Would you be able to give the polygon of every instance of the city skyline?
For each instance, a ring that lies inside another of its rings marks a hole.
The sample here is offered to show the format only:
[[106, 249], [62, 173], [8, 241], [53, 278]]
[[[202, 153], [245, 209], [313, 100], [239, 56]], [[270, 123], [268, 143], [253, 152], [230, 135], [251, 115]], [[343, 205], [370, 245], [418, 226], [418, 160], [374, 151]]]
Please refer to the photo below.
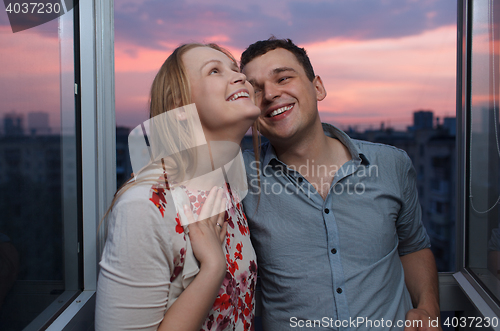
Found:
[[[19, 135], [23, 136], [57, 135], [61, 135], [61, 127], [54, 127], [49, 125], [50, 119], [50, 113], [41, 111], [33, 111], [26, 114], [21, 113], [15, 112], [4, 113], [0, 118], [1, 122], [0, 129], [0, 136], [6, 136]], [[397, 128], [391, 125], [391, 123], [382, 121], [376, 125], [376, 123], [366, 127], [362, 128], [356, 125], [349, 125], [340, 127], [349, 132], [356, 132], [360, 133], [374, 131], [387, 131], [412, 133], [417, 128], [421, 128], [416, 116], [421, 116], [423, 112], [427, 114], [425, 129], [437, 129], [441, 126], [449, 127], [451, 123], [455, 123], [456, 117], [452, 116], [438, 117], [433, 110], [427, 109], [420, 109], [412, 112], [412, 120], [410, 124], [403, 128]], [[123, 132], [132, 130], [132, 127], [117, 124], [116, 128], [123, 136]], [[251, 130], [249, 130], [246, 135], [251, 135]]]

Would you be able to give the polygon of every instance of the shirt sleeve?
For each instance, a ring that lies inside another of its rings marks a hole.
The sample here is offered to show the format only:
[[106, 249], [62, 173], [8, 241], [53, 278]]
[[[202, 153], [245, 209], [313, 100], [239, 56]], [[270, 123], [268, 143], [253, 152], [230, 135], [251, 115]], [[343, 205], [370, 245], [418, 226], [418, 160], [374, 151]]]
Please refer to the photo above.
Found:
[[106, 244], [100, 264], [101, 268], [98, 281], [95, 324], [96, 330], [156, 330], [162, 320], [166, 310], [170, 287], [170, 281], [173, 257], [171, 240], [172, 234], [169, 228], [169, 218], [175, 215], [170, 210], [166, 209], [164, 218], [154, 204], [146, 199], [141, 200], [125, 199], [125, 201], [120, 200], [114, 207], [109, 219], [108, 232]]
[[399, 241], [398, 251], [400, 255], [404, 255], [430, 247], [430, 240], [424, 227], [422, 221], [422, 214], [421, 207], [419, 202], [416, 184], [416, 172], [409, 157], [406, 152], [402, 151], [403, 155], [402, 162], [403, 167], [402, 180], [402, 204], [396, 224]]

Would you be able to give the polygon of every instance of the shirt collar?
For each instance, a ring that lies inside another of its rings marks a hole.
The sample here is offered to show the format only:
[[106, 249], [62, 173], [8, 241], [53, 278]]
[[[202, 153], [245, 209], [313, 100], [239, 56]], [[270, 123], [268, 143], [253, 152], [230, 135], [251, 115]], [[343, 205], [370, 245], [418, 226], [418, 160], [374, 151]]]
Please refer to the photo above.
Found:
[[[369, 161], [367, 158], [359, 149], [360, 146], [355, 143], [346, 133], [334, 126], [330, 124], [326, 123], [322, 123], [323, 130], [326, 135], [330, 137], [338, 139], [344, 146], [346, 146], [354, 162], [359, 165], [360, 164], [368, 165]], [[262, 146], [265, 151], [264, 157], [262, 162], [264, 167], [265, 167], [271, 164], [271, 162], [276, 162], [285, 165], [282, 161], [279, 160], [276, 154], [274, 147], [268, 142]], [[265, 170], [263, 173], [265, 177]]]
[[[286, 166], [284, 163], [279, 160], [277, 156], [274, 148], [271, 144], [270, 142], [267, 142], [261, 146], [265, 152], [265, 154], [262, 163], [265, 170], [268, 166], [272, 166], [271, 167], [276, 164], [281, 164]], [[263, 175], [266, 176], [266, 171], [263, 171]]]
[[355, 140], [352, 140], [346, 133], [334, 126], [330, 124], [326, 123], [322, 123], [323, 129], [325, 134], [330, 137], [338, 139], [344, 146], [346, 146], [350, 153], [353, 161], [359, 164], [369, 165], [369, 161], [364, 153], [358, 149], [362, 146]]

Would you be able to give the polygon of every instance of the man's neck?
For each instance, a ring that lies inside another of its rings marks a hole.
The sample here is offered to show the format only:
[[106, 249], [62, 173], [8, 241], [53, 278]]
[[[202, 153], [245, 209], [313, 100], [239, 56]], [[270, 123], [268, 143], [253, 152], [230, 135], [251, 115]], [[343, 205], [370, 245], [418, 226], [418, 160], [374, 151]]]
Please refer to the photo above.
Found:
[[286, 147], [274, 146], [277, 157], [291, 168], [295, 169], [314, 186], [320, 195], [325, 199], [330, 187], [334, 175], [341, 166], [352, 158], [347, 147], [342, 144], [338, 139], [328, 137], [323, 131], [321, 123], [319, 123], [319, 131], [317, 127], [310, 131], [306, 138], [301, 140]]
[[296, 137], [290, 142], [283, 144], [272, 144], [279, 160], [292, 167], [296, 167], [307, 163], [308, 159], [310, 163], [313, 159], [315, 163], [326, 163], [331, 162], [331, 158], [324, 154], [331, 154], [329, 153], [324, 153], [329, 150], [330, 146], [329, 141], [330, 137], [326, 136], [322, 128], [321, 122], [317, 122], [311, 130], [308, 130], [306, 137]]

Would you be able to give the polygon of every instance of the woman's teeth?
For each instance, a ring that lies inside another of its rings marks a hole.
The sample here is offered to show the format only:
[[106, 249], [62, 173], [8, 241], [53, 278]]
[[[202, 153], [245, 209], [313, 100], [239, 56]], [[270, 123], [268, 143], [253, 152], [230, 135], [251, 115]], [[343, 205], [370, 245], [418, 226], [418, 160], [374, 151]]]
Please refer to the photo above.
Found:
[[288, 106], [285, 106], [275, 110], [269, 114], [269, 117], [273, 117], [282, 113], [289, 110], [294, 106], [292, 105]]
[[245, 92], [241, 92], [234, 94], [232, 98], [230, 99], [229, 100], [229, 101], [233, 101], [241, 97], [245, 97], [249, 98], [249, 93]]

